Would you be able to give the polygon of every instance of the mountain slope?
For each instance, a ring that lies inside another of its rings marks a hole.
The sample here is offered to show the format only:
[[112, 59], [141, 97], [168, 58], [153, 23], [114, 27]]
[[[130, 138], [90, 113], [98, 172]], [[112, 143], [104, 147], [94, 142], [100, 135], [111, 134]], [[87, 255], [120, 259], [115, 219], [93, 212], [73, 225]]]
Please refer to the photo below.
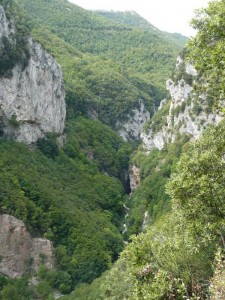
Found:
[[[172, 63], [177, 50], [181, 49], [182, 45], [179, 48], [171, 42], [159, 36], [157, 32], [150, 33], [124, 26], [117, 22], [101, 17], [96, 14], [85, 10], [64, 0], [53, 0], [49, 1], [46, 7], [46, 2], [42, 0], [35, 1], [19, 0], [31, 16], [33, 20], [37, 20], [40, 24], [49, 26], [58, 36], [77, 48], [79, 50], [86, 53], [100, 54], [104, 57], [106, 55], [130, 70], [136, 70], [145, 73], [151, 70], [156, 71], [162, 63], [168, 62]], [[161, 67], [161, 77], [165, 71]], [[133, 58], [135, 54], [135, 61]]]
[[[143, 222], [143, 215], [147, 216], [151, 224], [158, 220], [146, 234], [141, 234], [130, 243], [113, 269], [97, 281], [94, 299], [145, 299], [177, 299], [197, 294], [202, 283], [208, 282], [212, 273], [212, 265], [217, 245], [222, 245], [223, 229], [223, 217], [218, 221], [213, 213], [215, 208], [210, 211], [210, 189], [199, 189], [206, 184], [204, 171], [212, 167], [213, 189], [217, 190], [220, 202], [223, 196], [223, 176], [218, 189], [216, 181], [219, 177], [216, 171], [223, 169], [223, 155], [222, 150], [224, 132], [212, 130], [199, 147], [200, 151], [186, 152], [190, 156], [194, 153], [194, 160], [183, 159], [184, 168], [179, 169], [185, 179], [185, 166], [191, 173], [187, 177], [192, 178], [196, 169], [202, 177], [197, 187], [198, 195], [191, 194], [196, 201], [191, 202], [191, 209], [187, 209], [189, 199], [182, 203], [182, 193], [189, 194], [187, 189], [182, 190], [181, 197], [178, 197], [180, 185], [176, 186], [176, 180], [180, 183], [178, 173], [171, 185], [170, 195], [176, 200], [171, 202], [165, 192], [165, 184], [174, 168], [181, 153], [188, 146], [186, 137], [180, 137], [179, 143], [169, 144], [163, 151], [155, 150], [148, 155], [139, 148], [133, 157], [132, 163], [140, 167], [141, 185], [132, 195], [131, 201], [125, 193], [129, 192], [128, 167], [132, 146], [126, 143], [109, 127], [100, 123], [103, 121], [119, 131], [118, 121], [126, 121], [136, 117], [143, 119], [142, 111], [153, 114], [160, 101], [167, 93], [161, 87], [164, 79], [172, 66], [172, 62], [179, 48], [161, 35], [152, 34], [146, 30], [125, 26], [81, 9], [65, 1], [58, 0], [40, 1], [29, 1], [21, 0], [33, 18], [32, 23], [33, 28], [32, 35], [60, 62], [64, 74], [67, 102], [67, 115], [65, 135], [58, 145], [54, 134], [38, 141], [35, 147], [29, 148], [25, 145], [12, 142], [1, 141], [0, 146], [1, 150], [0, 213], [7, 213], [24, 220], [31, 233], [35, 236], [43, 235], [53, 241], [56, 253], [56, 269], [52, 272], [43, 267], [37, 273], [37, 287], [31, 289], [26, 276], [19, 281], [14, 281], [0, 276], [0, 297], [8, 299], [16, 299], [18, 289], [21, 299], [47, 299], [52, 297], [54, 288], [66, 294], [81, 283], [89, 283], [110, 267], [124, 247], [122, 232], [125, 218], [124, 208], [129, 212], [128, 223], [129, 227], [125, 237], [129, 239], [129, 233], [138, 233], [147, 226]], [[160, 127], [159, 117], [156, 113], [151, 126]], [[195, 181], [185, 182], [191, 186], [191, 191], [195, 190]], [[212, 161], [217, 154], [216, 167], [207, 163]], [[207, 206], [201, 205], [201, 196], [205, 197]], [[198, 218], [199, 206], [205, 219]], [[160, 116], [164, 116], [168, 110], [168, 105]], [[10, 7], [11, 1], [1, 1]], [[217, 140], [213, 141], [214, 136], [220, 140], [216, 149]], [[158, 219], [166, 212], [169, 216]], [[189, 217], [194, 214], [195, 224]], [[205, 163], [205, 168], [201, 169], [201, 162]], [[210, 153], [210, 144], [215, 146]], [[139, 139], [139, 133], [132, 138]], [[88, 284], [83, 287], [89, 289]]]
[[[100, 122], [76, 116], [67, 125], [63, 136], [57, 139], [57, 132], [52, 132], [48, 135], [42, 135], [35, 144], [30, 146], [12, 141], [15, 137], [6, 135], [1, 130], [0, 151], [1, 178], [0, 182], [0, 213], [14, 216], [24, 222], [33, 237], [46, 237], [53, 242], [55, 250], [56, 268], [49, 271], [44, 268], [33, 275], [38, 277], [37, 287], [28, 286], [29, 271], [33, 261], [26, 262], [24, 277], [18, 280], [14, 280], [1, 275], [0, 295], [1, 299], [18, 299], [14, 290], [18, 290], [18, 297], [29, 299], [47, 299], [48, 295], [52, 294], [55, 288], [65, 293], [70, 292], [78, 282], [83, 281], [90, 282], [108, 268], [117, 257], [123, 246], [123, 240], [121, 232], [124, 215], [123, 201], [127, 184], [127, 171], [131, 147], [126, 143], [111, 129]], [[40, 92], [38, 88], [36, 94], [29, 98], [26, 92], [20, 91], [15, 97], [14, 90], [8, 85], [4, 85], [6, 89], [10, 87], [10, 91], [1, 95], [1, 100], [8, 103], [16, 97], [18, 102], [21, 96], [24, 100], [24, 105], [20, 108], [29, 111], [33, 104], [31, 100], [38, 98], [38, 104], [44, 102], [45, 108], [45, 115], [49, 108], [56, 117], [53, 106], [51, 109], [51, 97], [44, 98], [53, 85], [53, 92], [61, 96], [62, 78], [53, 72], [59, 68], [52, 56], [35, 41], [37, 49], [42, 49], [45, 55], [36, 55], [32, 67], [32, 72], [26, 72], [26, 65], [23, 60], [28, 59], [22, 51], [21, 59], [7, 67], [7, 72], [1, 75], [0, 82], [7, 80], [15, 81], [16, 88], [20, 89], [22, 85], [27, 86], [44, 87]], [[2, 65], [5, 57], [2, 53], [11, 54], [10, 49], [15, 50], [14, 46], [21, 46], [21, 36], [18, 36], [17, 28], [23, 29], [27, 22], [21, 17], [24, 13], [15, 2], [1, 1], [6, 7], [7, 21], [2, 6], [0, 6], [1, 16], [0, 25], [2, 36], [0, 41]], [[2, 106], [0, 118], [1, 124], [6, 119], [11, 127], [16, 131], [20, 124], [16, 117], [3, 116], [4, 111]], [[60, 91], [56, 88], [48, 78], [49, 73], [59, 80]], [[75, 59], [81, 54], [68, 45], [64, 47]], [[25, 49], [35, 51], [28, 42], [29, 38], [29, 32], [23, 38]], [[7, 39], [8, 22], [13, 38], [9, 35], [8, 39], [13, 41], [11, 45], [1, 42]], [[24, 71], [26, 76], [20, 83], [21, 77], [16, 70]], [[57, 109], [61, 116], [65, 118], [65, 110]], [[36, 73], [43, 70], [43, 75], [37, 80]], [[29, 123], [32, 128], [37, 116], [34, 112], [34, 121]], [[55, 105], [65, 98], [56, 98]], [[7, 262], [10, 258], [7, 253], [3, 261]], [[49, 126], [53, 122], [49, 117]]]
[[134, 11], [123, 11], [125, 12], [116, 11], [110, 10], [112, 11], [100, 10], [96, 10], [98, 11], [94, 11], [99, 15], [105, 17], [118, 23], [122, 25], [127, 26], [131, 28], [133, 28], [145, 30], [152, 32], [152, 33], [158, 31], [159, 35], [161, 33], [159, 29], [158, 29], [146, 20], [139, 15]]
[[[149, 128], [152, 132], [151, 138], [157, 139], [159, 132], [169, 134], [171, 138], [159, 143], [146, 145], [147, 151], [140, 146], [132, 160], [139, 168], [141, 183], [132, 196], [132, 203], [139, 202], [139, 207], [135, 207], [129, 212], [138, 221], [137, 228], [142, 229], [144, 212], [147, 206], [149, 222], [144, 228], [146, 232], [133, 237], [133, 241], [129, 243], [111, 270], [105, 273], [91, 285], [80, 286], [75, 293], [66, 299], [83, 299], [83, 295], [88, 299], [198, 299], [224, 299], [224, 263], [225, 251], [224, 247], [225, 229], [224, 218], [225, 214], [224, 183], [225, 124], [224, 119], [224, 74], [223, 70], [224, 60], [223, 51], [225, 43], [223, 28], [224, 24], [224, 1], [212, 1], [207, 8], [199, 11], [193, 22], [199, 32], [185, 51], [184, 59], [178, 58], [177, 68], [168, 83], [172, 99], [166, 103], [163, 101], [161, 108], [150, 121]], [[162, 207], [159, 201], [169, 204], [170, 208], [164, 215], [157, 214]], [[135, 215], [143, 208], [141, 222]], [[200, 54], [206, 53], [206, 57]]]
[[158, 35], [164, 39], [168, 39], [168, 42], [176, 42], [177, 46], [182, 48], [186, 42], [187, 42], [188, 38], [178, 33], [170, 34], [172, 33], [163, 32], [161, 31], [146, 20], [139, 15], [134, 11], [126, 11], [122, 12], [116, 11], [111, 11], [99, 10], [94, 12], [98, 13], [96, 14], [103, 16], [107, 18], [115, 21], [123, 25], [127, 25], [129, 27], [139, 29], [146, 31], [147, 31], [153, 34], [157, 33]]
[[[66, 86], [70, 86], [69, 91], [73, 93], [70, 98], [75, 107], [83, 106], [89, 107], [92, 115], [97, 113], [100, 120], [118, 130], [116, 123], [128, 118], [139, 105], [140, 98], [145, 105], [145, 110], [153, 114], [161, 99], [165, 97], [164, 81], [172, 69], [173, 63], [181, 45], [178, 47], [177, 43], [164, 37], [157, 32], [149, 32], [126, 26], [82, 9], [64, 0], [54, 0], [48, 1], [48, 6], [44, 0], [34, 1], [19, 0], [32, 18], [33, 24], [41, 30], [34, 30], [33, 34], [49, 51], [54, 53], [59, 61], [64, 67]], [[65, 59], [61, 56], [59, 48], [65, 48], [66, 44], [75, 48]], [[72, 57], [72, 52], [77, 52], [76, 61]], [[59, 38], [64, 41], [59, 47]], [[54, 47], [57, 38], [58, 47]], [[49, 43], [50, 38], [55, 42]], [[79, 100], [79, 105], [75, 102]]]

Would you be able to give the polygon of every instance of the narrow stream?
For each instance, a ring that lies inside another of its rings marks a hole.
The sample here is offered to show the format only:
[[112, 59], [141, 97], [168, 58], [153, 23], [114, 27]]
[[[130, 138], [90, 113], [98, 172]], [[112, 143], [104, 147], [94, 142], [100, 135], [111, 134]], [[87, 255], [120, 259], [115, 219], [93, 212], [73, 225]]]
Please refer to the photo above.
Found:
[[[124, 203], [123, 206], [125, 213], [125, 221], [129, 215], [130, 208], [128, 208]], [[125, 234], [127, 231], [127, 226], [125, 222], [123, 225], [123, 229], [122, 234]]]

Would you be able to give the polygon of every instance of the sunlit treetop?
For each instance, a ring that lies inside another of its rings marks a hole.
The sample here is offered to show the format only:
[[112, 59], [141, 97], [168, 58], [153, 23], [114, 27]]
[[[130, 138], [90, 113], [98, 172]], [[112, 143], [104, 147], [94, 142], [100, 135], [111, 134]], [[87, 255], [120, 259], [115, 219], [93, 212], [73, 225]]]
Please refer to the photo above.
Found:
[[215, 1], [210, 2], [207, 8], [198, 10], [196, 11], [196, 15], [192, 22], [192, 26], [199, 31], [194, 38], [190, 40], [188, 46], [189, 54], [189, 58], [199, 72], [204, 83], [204, 88], [208, 95], [214, 98], [215, 102], [225, 98], [225, 84], [224, 80], [225, 76], [225, 67], [224, 69], [225, 61], [225, 0]]

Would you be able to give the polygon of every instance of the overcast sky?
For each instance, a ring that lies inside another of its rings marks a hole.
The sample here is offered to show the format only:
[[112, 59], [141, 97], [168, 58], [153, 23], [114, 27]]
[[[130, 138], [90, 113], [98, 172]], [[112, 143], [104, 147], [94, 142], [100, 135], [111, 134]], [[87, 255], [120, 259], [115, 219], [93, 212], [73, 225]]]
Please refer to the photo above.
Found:
[[189, 26], [189, 22], [194, 15], [194, 10], [202, 7], [206, 7], [209, 0], [68, 0], [86, 9], [92, 9], [96, 10], [101, 9], [122, 11], [127, 10], [131, 10], [135, 11], [155, 26], [161, 30], [171, 32], [178, 32], [184, 35], [189, 36], [193, 36], [195, 31]]

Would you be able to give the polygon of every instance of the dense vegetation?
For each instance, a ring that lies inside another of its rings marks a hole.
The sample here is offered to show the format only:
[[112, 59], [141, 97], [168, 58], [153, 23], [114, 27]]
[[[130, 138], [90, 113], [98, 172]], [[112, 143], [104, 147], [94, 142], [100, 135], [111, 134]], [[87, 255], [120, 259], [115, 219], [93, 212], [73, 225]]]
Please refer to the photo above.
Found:
[[25, 67], [29, 58], [28, 43], [28, 37], [30, 34], [30, 28], [27, 22], [27, 15], [21, 7], [14, 1], [10, 1], [2, 0], [0, 3], [4, 8], [9, 22], [13, 22], [11, 21], [14, 20], [16, 27], [16, 32], [11, 32], [8, 37], [4, 36], [2, 41], [3, 47], [0, 52], [0, 76], [6, 76], [10, 77], [12, 74], [11, 72], [16, 63], [20, 63], [22, 67]]
[[[172, 62], [177, 54], [179, 38], [163, 33], [152, 34], [152, 26], [133, 14], [124, 14], [122, 21], [119, 13], [90, 13], [64, 0], [19, 0], [31, 17], [32, 34], [49, 51], [54, 55], [62, 66], [65, 81], [67, 106], [66, 141], [63, 147], [59, 149], [54, 134], [38, 141], [35, 147], [28, 147], [22, 144], [1, 140], [0, 145], [0, 212], [11, 214], [24, 221], [33, 236], [44, 236], [53, 242], [56, 252], [56, 266], [54, 270], [48, 270], [43, 266], [35, 273], [39, 283], [34, 287], [29, 284], [29, 266], [23, 279], [9, 279], [0, 275], [0, 298], [4, 300], [31, 299], [53, 299], [54, 289], [66, 294], [76, 288], [76, 292], [63, 299], [115, 299], [146, 299], [151, 300], [170, 299], [224, 299], [224, 251], [225, 227], [224, 187], [225, 123], [221, 122], [219, 126], [210, 128], [198, 142], [190, 143], [187, 136], [178, 136], [175, 144], [168, 144], [162, 151], [154, 150], [148, 155], [144, 154], [141, 145], [132, 155], [132, 162], [140, 167], [141, 183], [129, 201], [126, 194], [129, 190], [126, 174], [131, 153], [134, 149], [120, 138], [110, 127], [103, 125], [101, 121], [115, 128], [117, 120], [123, 119], [142, 99], [151, 113], [166, 93], [162, 86], [172, 67]], [[223, 71], [224, 58], [221, 52], [224, 48], [223, 26], [224, 22], [224, 0], [210, 2], [208, 9], [198, 13], [193, 23], [200, 32], [190, 43], [186, 53], [198, 70], [213, 103], [220, 103], [224, 96]], [[24, 37], [20, 53], [25, 53], [27, 32], [24, 23], [27, 18], [22, 10], [15, 10], [14, 1], [2, 1], [17, 25], [17, 33]], [[131, 208], [127, 222], [128, 230], [126, 234], [127, 239], [134, 233], [125, 249], [121, 233], [124, 221], [124, 202]], [[160, 112], [152, 118], [156, 131], [168, 108]], [[147, 210], [150, 221], [145, 233], [138, 234], [142, 229], [143, 215]], [[91, 120], [87, 116], [97, 117], [101, 120]], [[202, 92], [200, 84], [195, 90]], [[205, 53], [204, 59], [200, 58]]]
[[141, 98], [152, 114], [162, 98], [166, 95], [164, 83], [171, 71], [177, 54], [184, 44], [184, 40], [178, 41], [168, 33], [166, 37], [159, 31], [145, 31], [139, 28], [134, 28], [98, 15], [93, 12], [89, 12], [65, 0], [54, 0], [48, 1], [48, 6], [44, 0], [34, 1], [19, 0], [32, 19], [33, 25], [32, 35], [50, 52], [56, 57], [58, 62], [62, 65], [68, 97], [69, 112], [73, 111], [92, 114], [97, 112], [98, 118], [106, 124], [115, 128], [118, 120], [124, 120], [133, 108], [137, 107]]
[[141, 146], [140, 148], [132, 154], [131, 163], [139, 167], [141, 182], [139, 187], [133, 192], [132, 197], [128, 204], [131, 209], [128, 219], [127, 218], [128, 230], [127, 235], [136, 234], [143, 230], [142, 226], [143, 222], [143, 217], [146, 212], [148, 212], [148, 223], [152, 224], [160, 217], [171, 210], [171, 204], [168, 196], [165, 192], [165, 186], [174, 170], [183, 150], [184, 149], [188, 148], [188, 137], [184, 135], [182, 136], [178, 136], [175, 144], [169, 144], [161, 151], [153, 149], [147, 157]]
[[[25, 222], [31, 233], [35, 236], [44, 236], [52, 240], [56, 249], [57, 269], [63, 271], [69, 279], [69, 283], [63, 292], [70, 291], [74, 285], [80, 281], [85, 282], [91, 282], [95, 277], [100, 275], [117, 257], [123, 246], [123, 242], [120, 232], [124, 215], [123, 206], [124, 188], [118, 178], [122, 179], [129, 160], [130, 148], [113, 131], [97, 122], [79, 118], [67, 128], [68, 141], [62, 149], [58, 149], [54, 136], [50, 136], [47, 140], [39, 140], [37, 144], [39, 149], [28, 149], [26, 145], [2, 141], [0, 145], [1, 151], [1, 178], [0, 182], [1, 206], [1, 213], [11, 214]], [[99, 172], [106, 172], [112, 176], [104, 175]], [[103, 146], [106, 157], [100, 155], [103, 151]], [[92, 160], [88, 159], [91, 155]]]
[[[171, 178], [166, 185], [166, 189], [171, 198], [172, 210], [149, 227], [146, 233], [133, 237], [131, 242], [122, 253], [120, 258], [110, 271], [106, 272], [101, 278], [94, 281], [92, 285], [81, 285], [74, 295], [67, 299], [170, 299], [223, 299], [224, 291], [223, 256], [224, 248], [224, 177], [225, 125], [223, 121], [220, 126], [210, 128], [198, 142], [191, 144], [184, 152]], [[218, 266], [214, 278], [213, 276], [214, 266]], [[217, 298], [209, 298], [213, 295], [217, 295]], [[213, 284], [208, 286], [211, 279]]]
[[[225, 298], [224, 279], [224, 261], [225, 237], [224, 216], [225, 212], [224, 187], [225, 121], [223, 121], [217, 126], [213, 126], [207, 130], [199, 141], [191, 143], [185, 139], [177, 138], [179, 144], [170, 144], [160, 152], [154, 149], [149, 155], [144, 156], [139, 149], [133, 158], [133, 162], [140, 166], [142, 180], [140, 186], [133, 195], [133, 204], [138, 206], [131, 211], [131, 220], [137, 220], [133, 225], [133, 232], [137, 233], [143, 221], [143, 214], [147, 208], [150, 216], [150, 223], [145, 233], [134, 236], [110, 271], [105, 272], [103, 276], [96, 280], [90, 285], [86, 284], [79, 286], [74, 295], [64, 299], [168, 299], [214, 299], [221, 300]], [[186, 53], [199, 71], [203, 82], [207, 83], [202, 87], [198, 84], [195, 88], [198, 93], [206, 89], [215, 106], [222, 105], [223, 93], [224, 86], [222, 68], [224, 61], [222, 52], [224, 43], [223, 31], [224, 19], [224, 1], [212, 1], [208, 8], [198, 13], [192, 23], [200, 30], [196, 37], [190, 43]], [[160, 207], [160, 202], [172, 206], [169, 210]], [[161, 218], [160, 213], [167, 211]], [[202, 60], [202, 53], [207, 54]], [[139, 208], [143, 210], [139, 216]], [[157, 121], [156, 114], [153, 120]], [[158, 187], [156, 193], [154, 187]]]
[[[61, 38], [66, 42], [70, 44], [82, 52], [86, 53], [97, 54], [106, 59], [113, 59], [114, 62], [118, 62], [122, 68], [143, 73], [148, 73], [148, 76], [155, 76], [156, 74], [161, 77], [155, 80], [158, 81], [162, 79], [165, 81], [166, 77], [161, 76], [168, 76], [168, 71], [172, 70], [172, 64], [178, 49], [174, 44], [173, 36], [171, 34], [171, 40], [165, 38], [157, 32], [152, 31], [151, 34], [147, 31], [139, 30], [108, 19], [101, 17], [94, 13], [86, 11], [75, 5], [65, 0], [54, 0], [48, 1], [48, 6], [44, 0], [33, 1], [21, 0], [20, 1], [32, 17], [33, 20], [43, 25], [47, 25], [50, 30]], [[178, 47], [184, 46], [181, 41]]]
[[[54, 134], [38, 141], [37, 148], [28, 148], [27, 146], [2, 140], [0, 144], [1, 159], [0, 207], [1, 213], [8, 213], [24, 221], [32, 236], [44, 236], [54, 243], [56, 258], [56, 268], [51, 271], [41, 268], [36, 275], [40, 283], [34, 287], [29, 285], [29, 269], [22, 280], [12, 280], [1, 276], [1, 298], [6, 299], [32, 299], [36, 297], [43, 299], [51, 299], [54, 288], [63, 293], [68, 293], [80, 282], [89, 283], [109, 267], [118, 257], [124, 246], [121, 233], [124, 216], [123, 204], [125, 192], [129, 192], [129, 183], [127, 179], [127, 171], [132, 147], [126, 143], [113, 131], [99, 121], [89, 120], [86, 116], [97, 114], [100, 120], [114, 127], [117, 119], [122, 119], [132, 108], [138, 106], [140, 97], [151, 113], [165, 94], [165, 90], [158, 84], [153, 83], [139, 72], [133, 73], [127, 68], [130, 62], [126, 61], [127, 67], [113, 61], [113, 55], [106, 58], [100, 55], [94, 55], [80, 47], [93, 33], [85, 33], [79, 47], [66, 39], [70, 36], [76, 42], [76, 30], [73, 34], [65, 28], [74, 26], [73, 21], [78, 22], [76, 27], [78, 32], [82, 32], [90, 17], [90, 27], [96, 26], [95, 31], [99, 27], [106, 26], [104, 34], [108, 33], [109, 21], [79, 8], [64, 1], [42, 1], [34, 1], [31, 6], [37, 16], [29, 19], [26, 14], [15, 1], [0, 1], [7, 11], [7, 16], [16, 26], [14, 41], [9, 48], [5, 47], [1, 56], [3, 63], [10, 62], [7, 71], [12, 69], [15, 63], [23, 63], [21, 58], [28, 59], [27, 40], [31, 27], [33, 36], [50, 52], [54, 55], [62, 66], [65, 82], [67, 106], [66, 142], [63, 148], [59, 149]], [[34, 8], [41, 8], [41, 17], [44, 10], [48, 14], [46, 20], [54, 19], [52, 25], [37, 19], [38, 15]], [[56, 12], [60, 4], [70, 6], [72, 14], [70, 19], [63, 9]], [[112, 22], [114, 29], [124, 30], [124, 34], [132, 30]], [[174, 53], [167, 62], [168, 70], [178, 48], [174, 45]], [[69, 21], [58, 27], [55, 23], [66, 17]], [[136, 35], [136, 39], [143, 38], [141, 32], [127, 37], [131, 40]], [[62, 40], [60, 27], [67, 36]], [[74, 13], [81, 18], [74, 18]], [[124, 45], [120, 42], [120, 48]]]
[[167, 38], [169, 43], [173, 40], [179, 46], [183, 43], [187, 43], [187, 38], [178, 33], [173, 33], [173, 34], [165, 32], [163, 32], [159, 30], [154, 26], [139, 15], [136, 12], [132, 11], [118, 12], [120, 11], [108, 11], [102, 10], [104, 11], [99, 10], [101, 11], [96, 11], [97, 14], [113, 20], [121, 24], [126, 25], [133, 28], [145, 30], [143, 31], [149, 31], [155, 35], [156, 31], [158, 36], [164, 39]]
[[117, 120], [124, 120], [131, 109], [139, 105], [139, 99], [142, 99], [148, 109], [153, 114], [154, 110], [154, 106], [158, 106], [161, 98], [165, 96], [165, 92], [162, 88], [158, 88], [154, 85], [137, 76], [126, 73], [121, 73], [118, 66], [110, 60], [101, 60], [97, 57], [91, 57], [81, 53], [69, 45], [58, 38], [49, 31], [42, 28], [33, 30], [33, 34], [37, 40], [43, 44], [47, 50], [53, 54], [61, 65], [64, 73], [65, 85], [67, 92], [67, 102], [68, 106], [67, 113], [67, 118], [72, 118], [80, 113], [88, 115], [97, 115], [99, 119], [110, 126], [115, 127]]
[[215, 99], [216, 97], [218, 105], [219, 100], [223, 99], [225, 94], [224, 73], [224, 69], [223, 67], [225, 59], [224, 54], [225, 45], [224, 36], [224, 24], [225, 4], [224, 0], [219, 1], [214, 1], [210, 2], [207, 8], [198, 10], [195, 19], [192, 20], [193, 27], [199, 31], [198, 35], [190, 43], [191, 52], [189, 54], [189, 60], [194, 63], [199, 73], [202, 77], [201, 79], [205, 84], [197, 88], [201, 91], [207, 92], [208, 97]]

